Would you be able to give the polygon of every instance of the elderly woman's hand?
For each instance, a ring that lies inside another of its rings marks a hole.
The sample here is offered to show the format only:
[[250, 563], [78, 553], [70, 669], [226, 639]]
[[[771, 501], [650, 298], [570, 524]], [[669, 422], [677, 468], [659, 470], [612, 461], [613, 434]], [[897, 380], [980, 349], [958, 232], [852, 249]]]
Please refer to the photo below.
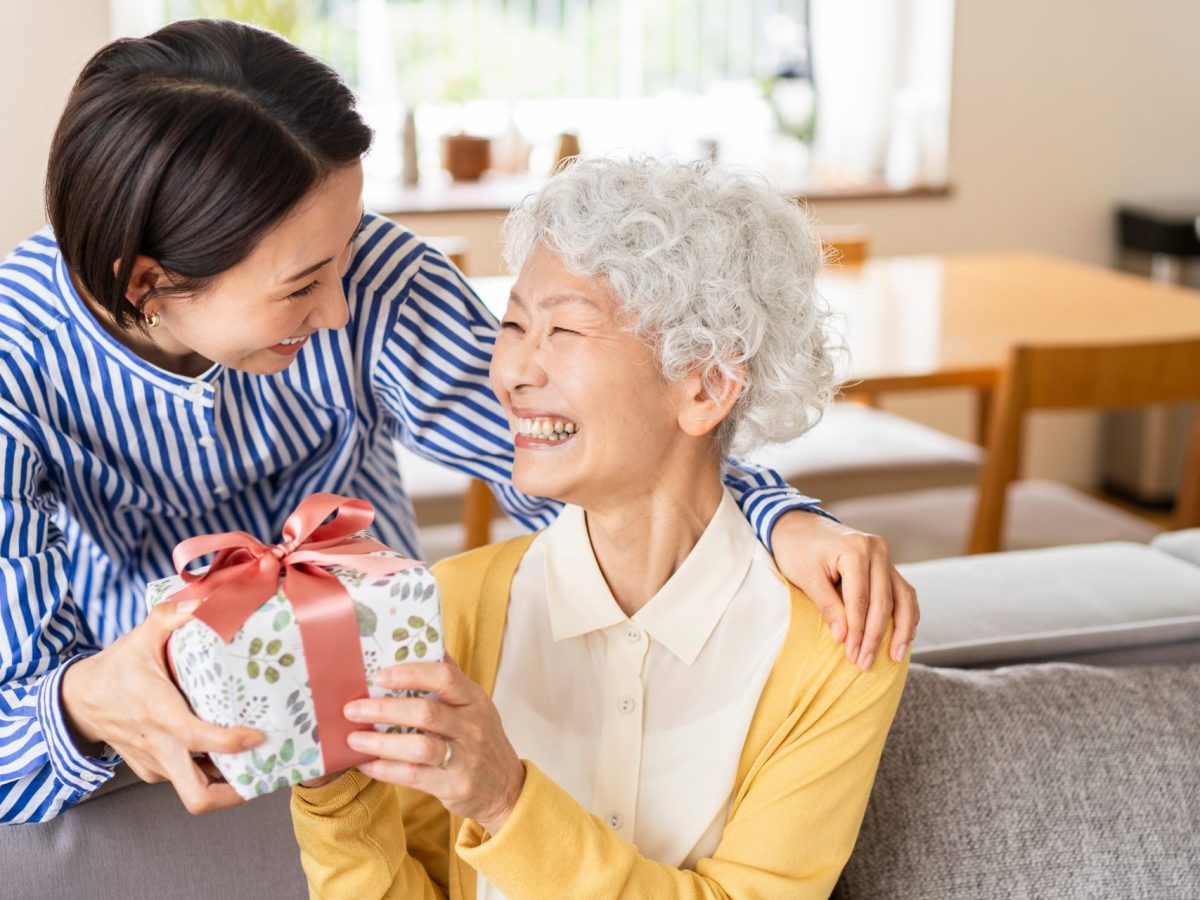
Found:
[[875, 535], [862, 533], [817, 514], [796, 510], [783, 515], [773, 528], [772, 541], [776, 562], [783, 575], [807, 594], [817, 606], [837, 641], [845, 640], [847, 657], [865, 671], [869, 668], [891, 616], [896, 621], [890, 651], [892, 659], [900, 661], [915, 635], [920, 612], [915, 591], [892, 565], [885, 540]]
[[524, 766], [509, 742], [492, 699], [448, 657], [445, 663], [407, 663], [379, 671], [373, 678], [379, 686], [394, 690], [415, 690], [435, 693], [436, 698], [370, 698], [346, 704], [346, 716], [350, 721], [417, 728], [421, 732], [407, 733], [352, 732], [348, 740], [351, 748], [379, 758], [357, 766], [360, 771], [377, 780], [414, 788], [436, 797], [451, 813], [475, 820], [493, 836], [506, 821], [520, 795], [525, 779]]

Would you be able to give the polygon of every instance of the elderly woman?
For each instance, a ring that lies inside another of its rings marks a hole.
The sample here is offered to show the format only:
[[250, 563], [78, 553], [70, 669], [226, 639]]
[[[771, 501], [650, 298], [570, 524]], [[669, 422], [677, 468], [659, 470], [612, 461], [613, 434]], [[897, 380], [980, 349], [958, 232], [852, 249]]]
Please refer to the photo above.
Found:
[[490, 377], [515, 435], [514, 484], [526, 493], [560, 499], [569, 506], [553, 524], [537, 534], [450, 559], [436, 568], [444, 596], [447, 662], [400, 665], [376, 679], [390, 688], [433, 692], [436, 698], [363, 700], [346, 707], [352, 720], [418, 729], [404, 733], [355, 732], [350, 745], [378, 758], [344, 774], [296, 787], [291, 809], [312, 893], [328, 897], [827, 897], [853, 847], [887, 731], [901, 694], [906, 664], [881, 656], [856, 667], [830, 639], [815, 606], [783, 579], [720, 480], [723, 454], [794, 437], [812, 425], [832, 392], [834, 376], [813, 281], [821, 254], [803, 214], [761, 182], [722, 169], [641, 160], [578, 163], [511, 215], [508, 225], [508, 262], [520, 270], [496, 346]]

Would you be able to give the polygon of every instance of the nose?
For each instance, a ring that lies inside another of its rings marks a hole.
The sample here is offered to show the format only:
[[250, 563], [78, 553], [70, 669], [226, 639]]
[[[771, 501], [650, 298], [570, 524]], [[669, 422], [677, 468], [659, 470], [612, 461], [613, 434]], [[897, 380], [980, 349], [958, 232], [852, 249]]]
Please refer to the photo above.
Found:
[[537, 341], [528, 335], [505, 332], [497, 337], [489, 372], [491, 382], [496, 395], [514, 394], [525, 388], [544, 387], [548, 381], [547, 374], [539, 359], [540, 355]]
[[316, 304], [310, 312], [307, 321], [308, 325], [314, 330], [324, 329], [339, 330], [347, 324], [349, 316], [348, 308], [342, 278], [334, 278], [332, 283], [327, 290], [321, 291]]

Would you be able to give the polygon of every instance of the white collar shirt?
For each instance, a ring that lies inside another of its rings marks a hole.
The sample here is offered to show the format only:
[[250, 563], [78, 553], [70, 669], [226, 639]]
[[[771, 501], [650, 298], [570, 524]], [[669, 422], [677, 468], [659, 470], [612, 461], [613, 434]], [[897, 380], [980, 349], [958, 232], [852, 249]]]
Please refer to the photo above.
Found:
[[[715, 850], [725, 825], [740, 753], [762, 689], [782, 646], [789, 622], [789, 590], [728, 491], [693, 550], [661, 589], [631, 618], [619, 608], [593, 554], [583, 510], [569, 506], [531, 545], [514, 576], [493, 697], [513, 747], [648, 858], [686, 869]], [[478, 900], [498, 900], [504, 896], [480, 874]]]

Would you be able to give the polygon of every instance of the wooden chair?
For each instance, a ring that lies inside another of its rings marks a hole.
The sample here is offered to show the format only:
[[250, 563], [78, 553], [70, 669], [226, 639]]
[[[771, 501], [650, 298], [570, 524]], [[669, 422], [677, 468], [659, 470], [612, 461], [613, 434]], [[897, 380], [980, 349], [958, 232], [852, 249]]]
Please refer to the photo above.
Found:
[[484, 546], [491, 541], [491, 524], [498, 511], [498, 505], [487, 482], [472, 478], [463, 501], [463, 510], [462, 519], [464, 534], [464, 551]]
[[[999, 550], [1004, 522], [1007, 489], [1019, 471], [1024, 419], [1028, 412], [1041, 409], [1112, 409], [1200, 400], [1200, 340], [1111, 346], [1015, 347], [998, 391], [969, 546], [970, 554]], [[1200, 525], [1200, 415], [1196, 417], [1174, 517], [1176, 529]]]
[[[1104, 410], [1200, 400], [1200, 340], [1191, 340], [1103, 346], [1021, 346], [1014, 348], [997, 392], [984, 463], [975, 490], [952, 489], [856, 499], [831, 506], [831, 511], [856, 527], [886, 537], [900, 562], [976, 553], [1113, 540], [1148, 541], [1158, 529], [1144, 520], [1063, 484], [1038, 481], [1017, 481], [1026, 414], [1039, 410]], [[1200, 418], [1197, 414], [1173, 523], [1178, 528], [1200, 525]]]
[[842, 401], [831, 404], [818, 424], [800, 437], [789, 442], [764, 446], [750, 455], [751, 462], [769, 467], [798, 489], [826, 504], [856, 497], [924, 490], [933, 487], [972, 486], [977, 482], [984, 458], [982, 447], [880, 409]]
[[[939, 486], [975, 484], [983, 457], [979, 447], [878, 408], [878, 394], [851, 389], [842, 400], [833, 403], [814, 429], [789, 443], [765, 446], [751, 457], [754, 462], [771, 467], [800, 490], [827, 502], [880, 493], [895, 493]], [[821, 226], [819, 233], [828, 264], [834, 268], [862, 265], [869, 255], [869, 235], [865, 226]]]

